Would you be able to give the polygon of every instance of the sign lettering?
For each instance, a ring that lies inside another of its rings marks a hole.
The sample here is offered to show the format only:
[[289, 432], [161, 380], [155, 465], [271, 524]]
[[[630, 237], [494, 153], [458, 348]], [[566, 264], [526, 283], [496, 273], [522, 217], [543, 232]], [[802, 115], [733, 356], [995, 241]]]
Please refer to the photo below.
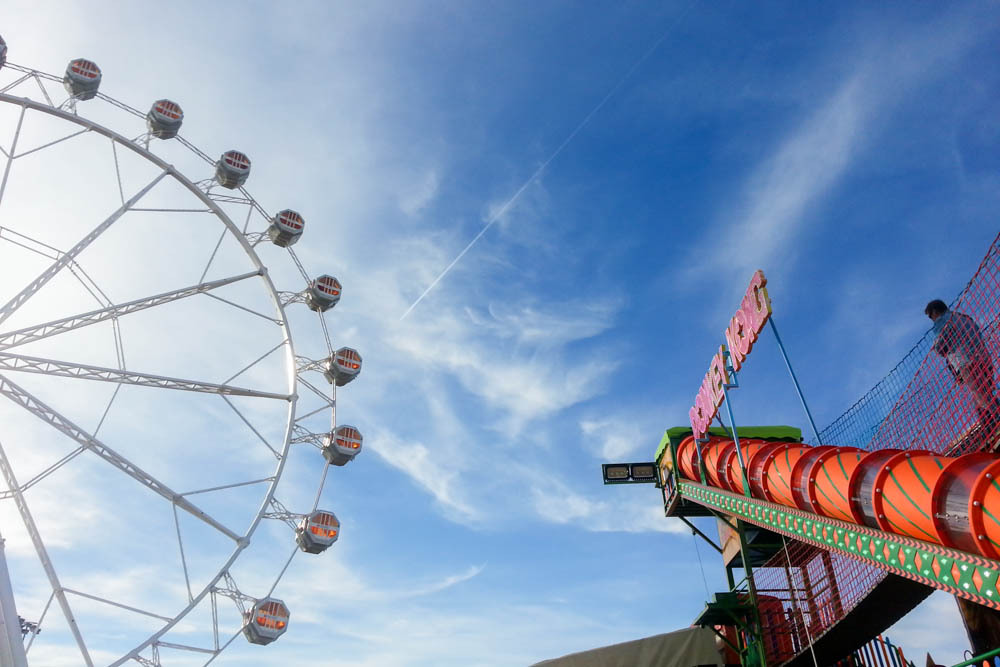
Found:
[[772, 312], [771, 303], [766, 287], [767, 281], [762, 271], [758, 270], [753, 275], [746, 293], [724, 332], [725, 344], [721, 345], [712, 359], [689, 413], [689, 417], [695, 437], [703, 438], [716, 415], [725, 395], [723, 385], [731, 384], [726, 361], [727, 346], [733, 371], [739, 371]]

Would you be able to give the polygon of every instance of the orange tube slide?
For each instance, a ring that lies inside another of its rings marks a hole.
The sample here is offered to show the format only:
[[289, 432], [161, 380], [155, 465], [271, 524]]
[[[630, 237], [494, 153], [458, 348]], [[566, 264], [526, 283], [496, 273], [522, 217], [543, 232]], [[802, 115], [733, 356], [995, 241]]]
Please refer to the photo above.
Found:
[[[805, 444], [748, 439], [739, 441], [752, 497], [797, 509], [986, 556], [1000, 560], [1000, 454], [980, 453], [948, 458], [927, 451], [890, 449], [867, 452], [851, 447], [811, 446]], [[745, 491], [734, 440], [714, 436], [700, 447], [708, 485], [744, 495]], [[692, 435], [677, 445], [677, 467], [682, 478], [701, 483], [697, 446]]]

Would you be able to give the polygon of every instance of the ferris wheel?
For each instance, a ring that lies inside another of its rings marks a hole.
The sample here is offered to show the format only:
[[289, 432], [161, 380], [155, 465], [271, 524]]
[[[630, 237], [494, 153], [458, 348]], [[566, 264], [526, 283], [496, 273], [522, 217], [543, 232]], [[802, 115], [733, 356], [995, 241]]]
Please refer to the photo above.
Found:
[[293, 248], [307, 234], [305, 217], [291, 207], [271, 214], [244, 188], [252, 168], [248, 154], [230, 149], [214, 159], [178, 134], [186, 118], [179, 102], [160, 98], [142, 112], [101, 92], [102, 70], [92, 60], [74, 59], [60, 77], [7, 61], [7, 44], [0, 38], [0, 357], [0, 619], [0, 664], [208, 664], [241, 635], [252, 644], [268, 645], [287, 631], [294, 602], [278, 598], [276, 588], [297, 553], [320, 554], [337, 541], [342, 526], [334, 512], [321, 506], [330, 466], [345, 466], [361, 452], [363, 437], [356, 427], [336, 422], [336, 390], [359, 376], [363, 358], [353, 347], [334, 348], [325, 317], [341, 298], [342, 285], [333, 275], [308, 273]]

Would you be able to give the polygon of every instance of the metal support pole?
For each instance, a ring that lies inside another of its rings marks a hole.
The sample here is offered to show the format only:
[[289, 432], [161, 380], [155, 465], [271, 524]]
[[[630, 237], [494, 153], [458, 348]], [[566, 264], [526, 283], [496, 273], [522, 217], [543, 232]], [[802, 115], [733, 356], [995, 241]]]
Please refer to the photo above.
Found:
[[5, 556], [4, 541], [0, 536], [0, 627], [0, 664], [15, 667], [28, 667], [27, 659], [25, 653], [20, 621], [17, 613]]
[[698, 466], [700, 478], [702, 484], [707, 484], [705, 469], [701, 447], [702, 444], [710, 441], [707, 438], [703, 439], [695, 438], [696, 449], [698, 461]]
[[803, 394], [800, 386], [789, 359], [775, 324], [773, 316], [771, 316], [768, 321], [773, 332], [780, 351], [785, 363], [800, 401], [811, 427], [814, 437], [814, 445], [821, 445], [816, 426]]
[[730, 428], [735, 446], [735, 450], [740, 467], [744, 489], [744, 495], [749, 496], [751, 495], [749, 486], [746, 466], [741, 449], [736, 427], [728, 394], [729, 385], [723, 384], [724, 398], [730, 421]]
[[762, 626], [759, 610], [756, 586], [753, 577], [753, 570], [750, 561], [750, 555], [744, 532], [744, 522], [736, 518], [741, 555], [750, 602], [753, 609], [750, 626], [751, 631], [747, 642], [748, 646], [753, 645], [756, 649], [757, 657], [760, 662], [748, 663], [747, 667], [766, 667], [766, 656], [763, 645]]
[[698, 535], [719, 553], [723, 553], [723, 550], [713, 541], [692, 523], [683, 516], [679, 516], [678, 518], [688, 526], [694, 533]]

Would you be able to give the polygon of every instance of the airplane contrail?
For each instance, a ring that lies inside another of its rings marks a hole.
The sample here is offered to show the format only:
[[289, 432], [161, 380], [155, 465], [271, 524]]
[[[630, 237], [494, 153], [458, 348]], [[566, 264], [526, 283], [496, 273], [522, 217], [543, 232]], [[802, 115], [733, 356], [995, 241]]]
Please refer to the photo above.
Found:
[[400, 321], [404, 320], [413, 310], [450, 271], [507, 210], [511, 208], [521, 195], [537, 178], [541, 173], [566, 147], [631, 76], [656, 50], [698, 0], [693, 0], [674, 22], [632, 66], [624, 75], [583, 119], [554, 151], [532, 174], [508, 200], [489, 219], [485, 225], [455, 258], [431, 283], [406, 310], [400, 318]]

